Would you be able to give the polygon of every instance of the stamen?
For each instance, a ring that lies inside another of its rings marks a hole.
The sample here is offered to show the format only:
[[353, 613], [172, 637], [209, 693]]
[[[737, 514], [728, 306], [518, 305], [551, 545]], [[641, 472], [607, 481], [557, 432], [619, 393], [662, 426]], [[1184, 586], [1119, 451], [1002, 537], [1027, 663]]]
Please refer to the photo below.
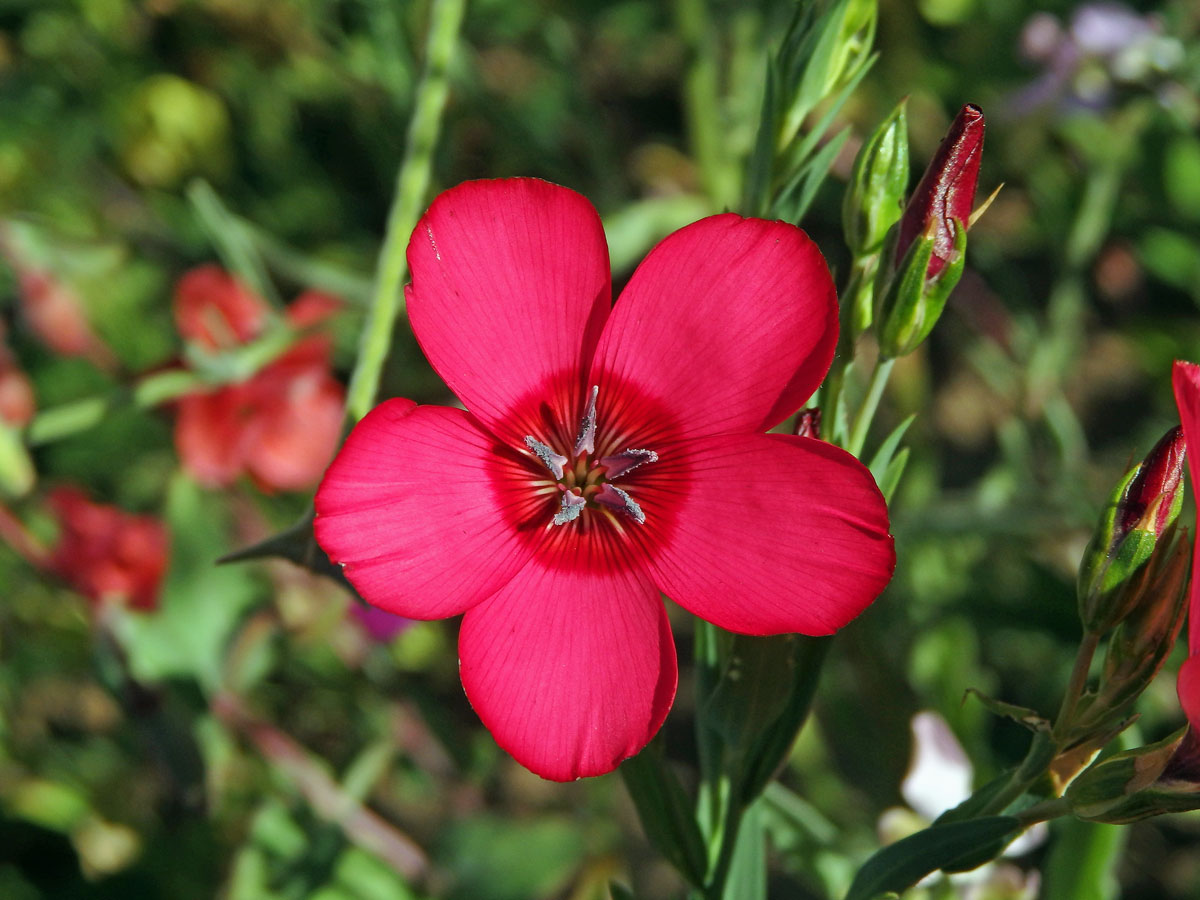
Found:
[[644, 524], [646, 520], [645, 514], [638, 503], [625, 491], [606, 482], [595, 498], [596, 502], [616, 511], [623, 512], [639, 524]]
[[557, 480], [563, 478], [564, 466], [569, 460], [556, 453], [548, 446], [542, 443], [531, 436], [526, 436], [524, 440], [526, 445], [554, 475]]
[[581, 422], [574, 447], [574, 453], [576, 457], [585, 452], [589, 454], [594, 452], [594, 446], [596, 430], [596, 406], [598, 394], [598, 385], [592, 388], [590, 397]]
[[658, 461], [659, 457], [654, 451], [643, 449], [631, 449], [599, 459], [599, 464], [605, 467], [607, 479], [613, 479], [618, 478], [641, 465]]
[[578, 518], [586, 505], [586, 500], [572, 491], [562, 493], [561, 509], [553, 516], [553, 524], [558, 525], [564, 525]]

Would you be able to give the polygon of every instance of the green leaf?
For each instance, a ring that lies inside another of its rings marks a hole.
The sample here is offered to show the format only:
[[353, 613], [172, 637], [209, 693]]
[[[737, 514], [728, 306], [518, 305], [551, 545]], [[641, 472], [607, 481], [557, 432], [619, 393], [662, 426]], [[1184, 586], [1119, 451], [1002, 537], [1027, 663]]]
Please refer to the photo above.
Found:
[[927, 875], [939, 869], [950, 868], [986, 848], [997, 847], [996, 854], [1023, 830], [1020, 821], [1012, 816], [995, 816], [961, 822], [931, 826], [877, 852], [859, 871], [844, 900], [872, 900], [882, 893], [891, 892], [902, 893]]
[[1017, 705], [994, 699], [973, 688], [968, 688], [965, 694], [973, 696], [995, 715], [1008, 719], [1034, 732], [1049, 732], [1052, 724], [1035, 710]]
[[132, 672], [136, 679], [154, 682], [175, 676], [192, 677], [207, 690], [215, 690], [221, 683], [225, 648], [237, 623], [255, 598], [257, 585], [245, 569], [216, 566], [217, 559], [226, 548], [225, 532], [229, 523], [228, 508], [220, 496], [208, 493], [179, 473], [167, 488], [166, 518], [171, 537], [169, 568], [160, 609], [152, 615], [126, 614], [116, 620], [116, 627], [127, 651]]
[[687, 881], [697, 887], [703, 887], [707, 866], [707, 855], [704, 842], [694, 818], [693, 805], [661, 753], [659, 743], [654, 742], [639, 754], [621, 763], [620, 771], [648, 838], [653, 845], [680, 873]]
[[905, 418], [884, 440], [870, 461], [868, 467], [877, 482], [881, 482], [887, 469], [892, 461], [904, 436], [916, 417], [915, 413]]
[[890, 503], [903, 475], [910, 455], [910, 449], [906, 446], [890, 462], [878, 483], [880, 490], [884, 497], [886, 502]]
[[741, 803], [748, 804], [754, 800], [775, 775], [787, 758], [793, 744], [810, 711], [820, 672], [825, 658], [832, 644], [832, 638], [795, 635], [793, 639], [792, 653], [791, 683], [785, 706], [770, 727], [764, 730], [747, 753], [743, 763], [740, 790]]
[[722, 894], [722, 900], [763, 900], [767, 897], [766, 842], [761, 803], [755, 803], [748, 808], [743, 815], [736, 839], [735, 847]]

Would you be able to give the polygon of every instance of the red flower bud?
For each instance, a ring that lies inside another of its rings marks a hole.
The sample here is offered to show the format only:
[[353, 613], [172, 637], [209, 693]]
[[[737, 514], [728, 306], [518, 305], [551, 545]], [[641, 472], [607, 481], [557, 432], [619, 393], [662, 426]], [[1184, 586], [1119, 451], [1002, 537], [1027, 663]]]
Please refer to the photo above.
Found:
[[954, 250], [955, 232], [951, 220], [958, 220], [963, 228], [968, 224], [973, 206], [984, 138], [985, 122], [982, 110], [974, 104], [968, 104], [960, 110], [910, 199], [902, 217], [894, 259], [898, 263], [916, 238], [932, 228], [935, 239], [933, 252], [927, 271], [927, 277], [933, 278], [944, 268]]
[[820, 439], [821, 411], [819, 407], [804, 408], [798, 415], [795, 427], [795, 435]]
[[1166, 433], [1145, 458], [1143, 465], [1117, 503], [1113, 532], [1114, 545], [1132, 530], [1139, 529], [1160, 536], [1177, 514], [1182, 500], [1183, 483], [1182, 479], [1187, 447], [1181, 426], [1177, 426]]

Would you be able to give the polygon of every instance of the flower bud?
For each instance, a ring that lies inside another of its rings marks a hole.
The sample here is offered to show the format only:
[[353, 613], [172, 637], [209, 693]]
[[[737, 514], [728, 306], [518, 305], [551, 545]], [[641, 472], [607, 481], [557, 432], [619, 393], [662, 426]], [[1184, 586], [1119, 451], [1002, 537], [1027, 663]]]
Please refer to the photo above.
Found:
[[1130, 609], [1110, 638], [1101, 675], [1099, 691], [1091, 700], [1076, 729], [1081, 733], [1099, 732], [1111, 728], [1126, 716], [1132, 704], [1151, 682], [1168, 657], [1182, 627], [1188, 591], [1191, 550], [1185, 537], [1178, 537], [1161, 543], [1134, 582], [1134, 592]]
[[909, 176], [907, 125], [905, 110], [906, 98], [891, 113], [865, 142], [857, 155], [843, 205], [843, 225], [846, 241], [854, 256], [860, 257], [875, 253], [881, 249], [888, 231], [900, 218]]
[[875, 315], [881, 354], [890, 359], [911, 353], [927, 337], [943, 311], [947, 299], [960, 278], [965, 264], [966, 234], [969, 225], [983, 143], [984, 123], [983, 113], [972, 104], [961, 109], [899, 220], [887, 236], [882, 252], [885, 263], [879, 266], [874, 287]]
[[894, 259], [899, 262], [919, 235], [933, 232], [934, 245], [927, 272], [928, 277], [934, 278], [947, 266], [956, 247], [957, 231], [964, 230], [970, 222], [983, 146], [985, 122], [982, 110], [974, 104], [968, 104], [960, 110], [910, 199], [901, 220]]
[[1183, 468], [1186, 456], [1186, 444], [1181, 427], [1176, 426], [1164, 435], [1142, 462], [1133, 468], [1116, 488], [1085, 553], [1079, 574], [1078, 589], [1080, 615], [1086, 630], [1101, 634], [1121, 622], [1138, 602], [1146, 579], [1137, 577], [1164, 535], [1168, 534], [1179, 514], [1183, 499]]
[[[1178, 798], [1167, 797], [1162, 780], [1164, 773], [1183, 742], [1184, 732], [1180, 731], [1155, 744], [1115, 754], [1095, 762], [1076, 778], [1067, 789], [1065, 795], [1071, 805], [1072, 813], [1081, 819], [1116, 824], [1122, 824], [1164, 812], [1177, 811]], [[1200, 794], [1193, 794], [1190, 809], [1200, 805]]]
[[[877, 330], [881, 355], [886, 358], [895, 358], [909, 354], [925, 340], [940, 317], [949, 296], [961, 276], [965, 262], [966, 227], [953, 220], [954, 248], [949, 264], [933, 277], [928, 276], [936, 240], [933, 222], [927, 231], [911, 245], [895, 271], [880, 265], [874, 288]], [[888, 244], [893, 241], [897, 232], [894, 228], [889, 237]], [[884, 254], [888, 256], [889, 248], [885, 243]]]
[[819, 407], [804, 408], [798, 415], [795, 427], [795, 435], [820, 439], [821, 411]]

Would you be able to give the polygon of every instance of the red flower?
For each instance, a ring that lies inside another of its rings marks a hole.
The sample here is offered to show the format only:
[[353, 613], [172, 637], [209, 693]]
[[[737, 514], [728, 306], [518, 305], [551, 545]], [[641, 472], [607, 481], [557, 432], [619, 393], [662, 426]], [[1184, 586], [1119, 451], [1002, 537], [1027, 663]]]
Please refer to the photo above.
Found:
[[830, 363], [837, 337], [837, 303], [831, 278], [817, 247], [795, 226], [725, 214], [704, 219], [664, 239], [637, 270], [614, 307], [605, 237], [595, 209], [579, 194], [538, 180], [468, 182], [441, 195], [418, 224], [409, 246], [408, 310], [415, 334], [431, 363], [471, 412], [391, 399], [363, 418], [333, 462], [316, 496], [317, 539], [368, 601], [398, 615], [428, 620], [464, 613], [459, 645], [461, 677], [468, 697], [501, 746], [534, 772], [557, 781], [604, 773], [641, 749], [658, 730], [674, 698], [677, 676], [675, 651], [660, 590], [695, 614], [729, 630], [752, 634], [833, 632], [861, 612], [887, 584], [895, 563], [885, 504], [865, 467], [839, 448], [811, 439], [761, 433], [790, 415], [813, 393]]
[[[310, 486], [323, 472], [337, 446], [343, 419], [344, 391], [330, 373], [330, 340], [324, 336], [311, 334], [246, 380], [180, 399], [174, 440], [185, 469], [202, 484], [214, 487], [227, 486], [245, 471], [264, 489], [297, 490]], [[187, 273], [177, 286], [175, 310], [177, 325], [183, 337], [208, 351], [231, 350], [261, 334], [269, 318], [265, 302], [216, 266], [205, 266]], [[288, 310], [287, 319], [294, 328], [309, 328], [328, 317], [338, 306], [336, 299], [309, 291], [296, 299]]]
[[80, 489], [63, 487], [50, 492], [48, 503], [58, 521], [59, 537], [47, 560], [47, 568], [77, 591], [97, 603], [118, 602], [135, 609], [148, 610], [156, 608], [168, 554], [168, 535], [163, 525], [152, 517], [128, 514], [114, 507], [91, 502]]
[[[1185, 660], [1178, 673], [1177, 688], [1180, 703], [1193, 732], [1200, 732], [1200, 580], [1193, 571], [1190, 592], [1188, 622], [1189, 657]], [[1181, 419], [1184, 436], [1189, 448], [1200, 447], [1200, 365], [1176, 360], [1173, 371], [1174, 392]], [[1200, 482], [1200, 453], [1193, 450], [1186, 457], [1194, 493]], [[1193, 569], [1195, 568], [1196, 552], [1200, 552], [1200, 527], [1196, 533], [1197, 549], [1193, 554]]]

